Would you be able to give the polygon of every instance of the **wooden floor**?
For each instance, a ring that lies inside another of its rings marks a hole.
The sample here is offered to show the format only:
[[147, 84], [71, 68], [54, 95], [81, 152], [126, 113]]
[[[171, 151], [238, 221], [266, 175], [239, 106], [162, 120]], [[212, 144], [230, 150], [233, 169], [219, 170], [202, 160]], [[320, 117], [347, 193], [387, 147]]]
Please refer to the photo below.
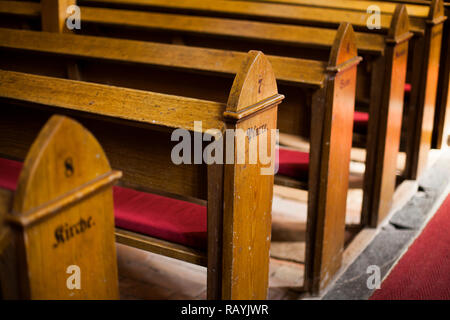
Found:
[[[121, 299], [206, 299], [206, 268], [187, 263], [118, 244], [117, 247], [120, 287]], [[274, 191], [271, 254], [270, 268], [269, 299], [299, 299], [304, 296], [299, 289], [303, 284], [306, 218], [307, 208], [307, 192], [283, 187], [276, 186]], [[347, 223], [349, 227], [347, 234], [347, 240], [351, 239], [354, 234], [350, 226], [359, 224], [362, 198], [361, 182], [364, 165], [352, 163], [351, 187], [348, 197]]]

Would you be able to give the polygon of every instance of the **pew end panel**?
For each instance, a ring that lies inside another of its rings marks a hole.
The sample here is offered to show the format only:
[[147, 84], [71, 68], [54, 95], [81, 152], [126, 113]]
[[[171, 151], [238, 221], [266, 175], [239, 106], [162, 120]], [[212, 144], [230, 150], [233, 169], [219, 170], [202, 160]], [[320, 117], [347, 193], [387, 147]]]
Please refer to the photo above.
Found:
[[429, 15], [426, 21], [425, 36], [414, 41], [412, 63], [421, 68], [413, 68], [411, 76], [412, 80], [412, 85], [410, 101], [408, 113], [408, 120], [407, 127], [413, 138], [407, 140], [406, 147], [407, 160], [404, 174], [404, 178], [409, 179], [418, 179], [421, 175], [426, 166], [429, 151], [431, 149], [434, 115], [437, 97], [437, 89], [442, 38], [444, 23], [447, 17], [445, 16], [443, 0], [433, 0], [430, 5]]
[[[276, 129], [277, 115], [277, 108], [284, 96], [278, 94], [275, 76], [268, 60], [261, 52], [250, 51], [234, 81], [224, 115], [227, 124], [227, 128], [246, 132], [245, 145], [245, 154], [240, 154], [238, 136], [234, 138], [234, 144], [235, 164], [225, 164], [224, 173], [224, 206], [223, 211], [224, 231], [222, 295], [222, 299], [266, 299], [268, 287], [270, 238], [271, 232], [271, 210], [273, 190], [275, 155], [275, 138], [272, 134], [272, 130]], [[255, 150], [249, 148], [251, 144], [257, 144], [258, 151], [264, 147], [270, 159], [269, 167], [263, 165], [261, 152], [259, 152], [257, 164], [249, 164], [247, 159], [244, 163], [239, 162], [239, 157], [250, 158]]]
[[373, 86], [373, 96], [378, 98], [371, 106], [368, 130], [368, 144], [374, 144], [375, 148], [368, 150], [364, 180], [364, 186], [367, 191], [363, 197], [362, 221], [364, 225], [375, 227], [385, 218], [391, 207], [396, 184], [396, 169], [397, 157], [399, 150], [403, 111], [404, 91], [407, 67], [408, 49], [408, 43], [413, 35], [410, 31], [408, 15], [406, 11], [406, 6], [398, 4], [395, 10], [388, 35], [386, 39], [386, 49], [384, 57], [375, 64], [376, 70], [372, 78], [373, 83], [382, 82], [382, 86]]
[[[325, 287], [340, 268], [344, 244], [346, 202], [348, 186], [350, 152], [352, 143], [353, 117], [355, 100], [357, 64], [362, 60], [357, 54], [355, 37], [352, 27], [344, 22], [339, 28], [331, 53], [327, 70], [328, 74], [325, 88], [314, 97], [311, 134], [311, 146], [320, 144], [323, 148], [311, 148], [310, 179], [308, 206], [306, 259], [312, 262], [305, 265], [305, 287], [314, 293], [318, 293]], [[320, 101], [325, 96], [327, 103], [321, 107]], [[313, 176], [320, 177], [314, 180]]]
[[[450, 134], [450, 19], [447, 19], [444, 24], [444, 29], [441, 52], [440, 68], [438, 90], [438, 100], [436, 104], [435, 117], [434, 119], [432, 148], [444, 148], [447, 144], [447, 135]], [[450, 4], [446, 2], [446, 16], [450, 17]]]
[[[17, 273], [18, 297], [26, 299], [118, 299], [118, 278], [114, 234], [114, 222], [112, 192], [112, 186], [121, 176], [120, 172], [111, 170], [109, 163], [102, 149], [93, 136], [78, 123], [65, 117], [53, 116], [40, 132], [27, 155], [18, 183], [10, 211], [5, 217], [6, 227], [10, 230], [15, 249], [11, 252], [17, 259], [12, 262], [10, 256], [9, 262], [16, 266]], [[70, 291], [67, 279], [75, 270], [73, 266], [79, 267], [81, 289]]]

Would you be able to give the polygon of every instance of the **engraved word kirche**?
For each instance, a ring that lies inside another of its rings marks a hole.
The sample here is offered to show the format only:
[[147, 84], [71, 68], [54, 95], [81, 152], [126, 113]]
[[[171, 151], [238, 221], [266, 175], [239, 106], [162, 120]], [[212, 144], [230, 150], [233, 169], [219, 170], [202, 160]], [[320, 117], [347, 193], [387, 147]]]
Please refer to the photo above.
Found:
[[85, 220], [82, 218], [76, 223], [70, 226], [66, 223], [57, 227], [54, 232], [56, 242], [54, 243], [53, 247], [56, 248], [61, 244], [68, 241], [72, 238], [79, 234], [83, 233], [95, 225], [91, 216]]

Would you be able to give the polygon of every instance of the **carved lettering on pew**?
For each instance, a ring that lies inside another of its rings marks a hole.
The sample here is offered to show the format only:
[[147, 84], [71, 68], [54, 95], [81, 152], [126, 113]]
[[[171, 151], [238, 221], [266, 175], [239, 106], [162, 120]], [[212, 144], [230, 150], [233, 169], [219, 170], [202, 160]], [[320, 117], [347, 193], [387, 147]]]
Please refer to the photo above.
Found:
[[247, 130], [246, 134], [250, 142], [254, 137], [256, 137], [266, 132], [267, 132], [268, 128], [267, 129], [267, 124], [263, 124], [260, 126], [255, 126], [247, 129]]
[[54, 232], [56, 243], [54, 243], [53, 247], [56, 248], [61, 244], [63, 244], [73, 238], [77, 235], [83, 233], [95, 225], [92, 219], [91, 215], [87, 220], [80, 218], [79, 222], [76, 223], [70, 226], [66, 223], [57, 227]]
[[344, 89], [345, 88], [349, 85], [351, 84], [351, 79], [346, 78], [348, 79], [342, 78], [344, 79], [340, 79], [339, 84], [340, 89]]
[[66, 177], [71, 177], [73, 175], [74, 171], [73, 161], [71, 157], [70, 157], [66, 159], [64, 163], [65, 167], [65, 173]]
[[407, 52], [408, 48], [404, 48], [401, 50], [396, 50], [395, 54], [395, 58], [398, 58], [404, 56]]

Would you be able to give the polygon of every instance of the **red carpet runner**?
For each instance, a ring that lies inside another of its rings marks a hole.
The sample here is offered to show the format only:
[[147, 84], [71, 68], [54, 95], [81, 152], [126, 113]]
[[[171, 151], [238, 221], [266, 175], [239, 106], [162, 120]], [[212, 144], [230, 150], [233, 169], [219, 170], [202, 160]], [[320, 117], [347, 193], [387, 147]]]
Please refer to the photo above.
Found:
[[370, 300], [435, 300], [450, 299], [450, 194], [444, 202], [438, 211], [391, 272], [382, 284], [380, 289], [375, 291]]

